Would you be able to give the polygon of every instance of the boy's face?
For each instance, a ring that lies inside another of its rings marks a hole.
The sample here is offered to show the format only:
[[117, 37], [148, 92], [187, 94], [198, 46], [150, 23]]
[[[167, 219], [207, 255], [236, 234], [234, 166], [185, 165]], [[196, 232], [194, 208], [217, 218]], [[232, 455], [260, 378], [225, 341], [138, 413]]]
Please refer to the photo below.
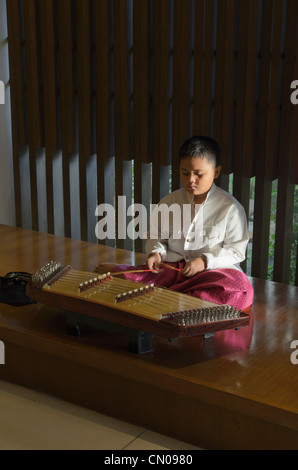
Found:
[[213, 163], [208, 161], [207, 158], [197, 157], [186, 157], [181, 159], [180, 164], [180, 176], [182, 184], [186, 191], [193, 195], [195, 203], [201, 203], [205, 200], [206, 196], [212, 185], [214, 180], [220, 175], [221, 167], [219, 166], [215, 168]]

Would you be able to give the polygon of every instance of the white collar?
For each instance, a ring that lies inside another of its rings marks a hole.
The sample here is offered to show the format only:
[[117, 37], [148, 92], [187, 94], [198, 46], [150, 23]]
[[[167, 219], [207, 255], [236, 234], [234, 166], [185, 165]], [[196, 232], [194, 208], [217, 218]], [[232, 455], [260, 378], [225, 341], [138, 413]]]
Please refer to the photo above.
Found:
[[214, 193], [215, 190], [216, 192], [216, 186], [214, 182], [208, 192], [206, 197], [202, 204], [195, 204], [194, 201], [194, 196], [191, 195], [191, 194], [186, 191], [185, 191], [190, 203], [194, 206], [196, 205], [199, 206], [205, 205], [210, 195]]

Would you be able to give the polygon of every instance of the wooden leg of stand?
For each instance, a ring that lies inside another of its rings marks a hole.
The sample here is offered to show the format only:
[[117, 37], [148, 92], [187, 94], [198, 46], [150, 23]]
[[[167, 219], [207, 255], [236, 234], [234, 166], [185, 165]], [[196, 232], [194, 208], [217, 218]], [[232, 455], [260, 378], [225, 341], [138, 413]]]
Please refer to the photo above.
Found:
[[82, 333], [82, 327], [85, 326], [97, 330], [102, 330], [112, 334], [115, 333], [124, 333], [128, 339], [128, 350], [137, 354], [144, 354], [153, 351], [152, 340], [154, 336], [153, 334], [140, 330], [119, 325], [96, 318], [78, 314], [73, 312], [66, 312], [67, 324], [67, 330], [68, 334], [79, 337]]

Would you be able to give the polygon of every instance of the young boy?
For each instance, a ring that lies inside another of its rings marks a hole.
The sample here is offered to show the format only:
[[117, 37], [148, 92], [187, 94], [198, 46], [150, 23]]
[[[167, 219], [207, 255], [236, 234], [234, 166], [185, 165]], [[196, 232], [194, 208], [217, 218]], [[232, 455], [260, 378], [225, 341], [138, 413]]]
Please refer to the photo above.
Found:
[[[179, 156], [180, 164], [180, 177], [183, 188], [176, 191], [163, 198], [159, 204], [165, 204], [169, 206], [173, 204], [179, 204], [182, 212], [183, 205], [192, 205], [195, 213], [190, 224], [191, 228], [197, 221], [196, 234], [200, 230], [197, 244], [187, 242], [194, 239], [188, 233], [188, 227], [183, 227], [186, 232], [186, 237], [181, 237], [177, 240], [172, 239], [174, 234], [170, 232], [167, 240], [159, 240], [149, 239], [146, 244], [148, 268], [158, 268], [162, 260], [173, 261], [179, 261], [185, 258], [186, 264], [182, 271], [187, 276], [191, 276], [206, 269], [229, 267], [239, 269], [239, 263], [245, 259], [245, 252], [249, 238], [245, 213], [243, 208], [233, 196], [215, 186], [214, 180], [219, 177], [221, 171], [220, 160], [220, 152], [218, 146], [214, 140], [206, 137], [192, 137], [182, 145]], [[151, 228], [151, 233], [161, 232], [156, 227]]]
[[[177, 190], [162, 199], [151, 215], [149, 237], [146, 242], [147, 268], [153, 272], [128, 273], [137, 267], [119, 266], [114, 269], [127, 271], [123, 277], [140, 282], [149, 282], [213, 302], [231, 305], [242, 310], [252, 304], [253, 290], [247, 277], [240, 267], [240, 262], [244, 260], [249, 238], [245, 211], [239, 202], [231, 195], [215, 185], [214, 180], [219, 177], [221, 169], [220, 162], [220, 150], [218, 145], [212, 138], [201, 136], [190, 137], [183, 144], [179, 153], [180, 175], [183, 188]], [[171, 220], [158, 216], [162, 207], [172, 208], [174, 215]]]

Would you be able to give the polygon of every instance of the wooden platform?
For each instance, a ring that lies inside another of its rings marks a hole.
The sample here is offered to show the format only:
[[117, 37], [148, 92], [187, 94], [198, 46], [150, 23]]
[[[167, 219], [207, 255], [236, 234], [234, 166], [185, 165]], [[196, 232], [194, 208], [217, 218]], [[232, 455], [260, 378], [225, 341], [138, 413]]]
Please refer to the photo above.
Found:
[[[171, 342], [156, 336], [153, 352], [139, 356], [127, 351], [126, 336], [119, 334], [114, 335], [86, 329], [80, 338], [69, 336], [65, 330], [65, 312], [39, 304], [16, 307], [0, 304], [0, 340], [5, 344], [5, 364], [0, 366], [0, 378], [29, 387], [157, 431], [208, 449], [298, 449], [298, 365], [291, 364], [291, 342], [298, 339], [298, 288], [252, 279], [255, 295], [251, 325], [242, 329], [215, 333], [215, 337], [205, 340], [201, 337], [187, 338]], [[16, 270], [34, 272], [49, 260], [54, 259], [79, 269], [89, 271], [99, 262], [105, 261], [134, 264], [143, 262], [143, 256], [102, 246], [0, 225], [0, 275]]]

